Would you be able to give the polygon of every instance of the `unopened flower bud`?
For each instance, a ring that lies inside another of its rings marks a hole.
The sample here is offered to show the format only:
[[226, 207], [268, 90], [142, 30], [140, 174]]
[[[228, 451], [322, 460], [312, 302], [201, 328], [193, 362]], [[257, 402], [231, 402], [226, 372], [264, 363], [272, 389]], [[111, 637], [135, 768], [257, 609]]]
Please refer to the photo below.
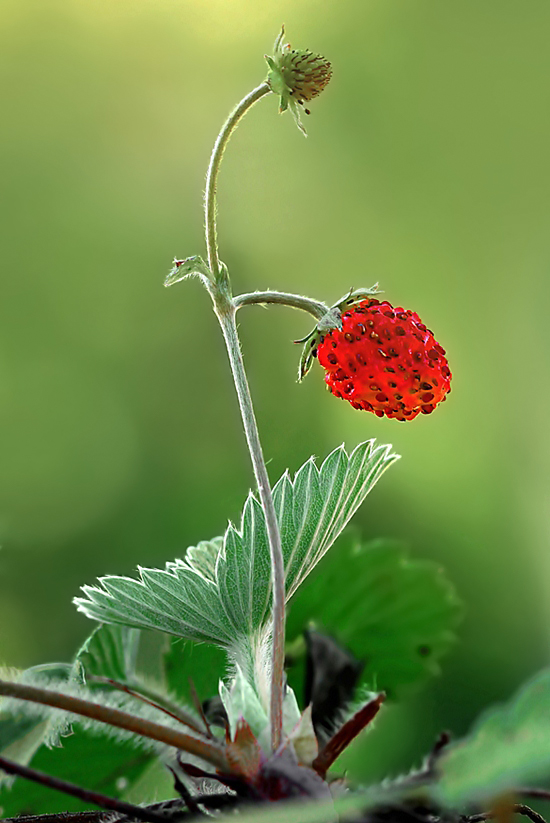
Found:
[[[266, 59], [270, 68], [267, 79], [272, 91], [280, 95], [280, 113], [290, 109], [298, 126], [305, 135], [306, 133], [301, 120], [297, 104], [302, 105], [321, 93], [331, 78], [332, 70], [330, 62], [320, 55], [314, 54], [308, 50], [295, 50], [288, 44], [283, 42], [284, 32], [284, 26], [274, 45], [274, 53], [272, 57], [266, 55]], [[310, 114], [309, 110], [305, 107], [305, 113]]]

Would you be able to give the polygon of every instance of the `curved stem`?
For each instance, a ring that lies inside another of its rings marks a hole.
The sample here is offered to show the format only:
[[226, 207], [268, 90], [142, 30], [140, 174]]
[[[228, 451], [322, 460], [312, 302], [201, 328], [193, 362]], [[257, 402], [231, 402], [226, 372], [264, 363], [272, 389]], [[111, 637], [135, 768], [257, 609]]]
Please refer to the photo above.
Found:
[[212, 741], [202, 739], [133, 715], [120, 710], [54, 691], [24, 684], [4, 681], [0, 680], [0, 695], [38, 703], [90, 718], [94, 720], [150, 738], [193, 754], [225, 771], [230, 771], [230, 767], [221, 747]]
[[216, 196], [217, 180], [219, 169], [225, 148], [234, 130], [245, 113], [262, 97], [271, 91], [268, 83], [264, 82], [248, 94], [235, 108], [228, 117], [219, 134], [213, 149], [207, 173], [205, 199], [206, 240], [209, 266], [215, 281], [218, 281], [220, 274], [220, 261], [218, 256], [216, 222]]
[[545, 789], [526, 787], [515, 788], [513, 794], [549, 801], [550, 801], [550, 790]]
[[331, 309], [325, 304], [303, 296], [294, 294], [275, 291], [256, 292], [243, 294], [234, 297], [233, 301], [237, 310], [245, 305], [260, 304], [281, 304], [307, 312], [319, 320], [326, 316]]
[[[527, 817], [534, 823], [546, 823], [545, 819], [538, 813], [530, 807], [523, 804], [511, 804], [507, 809], [510, 813], [522, 815]], [[497, 819], [500, 817], [498, 810], [492, 810], [487, 812], [469, 816], [465, 818], [466, 823], [483, 823], [488, 820]]]
[[259, 436], [256, 420], [236, 326], [236, 308], [217, 313], [226, 345], [238, 398], [245, 433], [262, 507], [265, 514], [268, 540], [270, 548], [273, 589], [273, 622], [271, 688], [270, 701], [271, 739], [273, 751], [278, 748], [282, 739], [282, 714], [284, 670], [285, 608], [285, 586], [284, 565], [280, 533], [269, 480]]

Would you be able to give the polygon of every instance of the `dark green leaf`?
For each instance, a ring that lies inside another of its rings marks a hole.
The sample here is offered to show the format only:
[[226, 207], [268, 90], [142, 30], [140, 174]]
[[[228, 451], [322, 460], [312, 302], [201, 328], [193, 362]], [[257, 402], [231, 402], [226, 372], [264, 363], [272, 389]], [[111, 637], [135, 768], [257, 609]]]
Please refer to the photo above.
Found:
[[460, 617], [461, 609], [453, 588], [437, 565], [430, 562], [408, 559], [403, 547], [394, 541], [378, 540], [362, 545], [349, 535], [322, 562], [309, 582], [290, 605], [286, 635], [292, 640], [311, 622], [334, 637], [365, 663], [363, 678], [372, 688], [394, 694], [396, 689], [438, 671], [437, 662], [453, 642], [453, 631]]
[[468, 737], [447, 747], [438, 762], [438, 771], [441, 777], [438, 787], [438, 796], [444, 803], [455, 806], [473, 803], [488, 803], [499, 795], [509, 792], [516, 787], [547, 779], [550, 774], [550, 669], [545, 669], [525, 684], [508, 704], [491, 708], [481, 717]]

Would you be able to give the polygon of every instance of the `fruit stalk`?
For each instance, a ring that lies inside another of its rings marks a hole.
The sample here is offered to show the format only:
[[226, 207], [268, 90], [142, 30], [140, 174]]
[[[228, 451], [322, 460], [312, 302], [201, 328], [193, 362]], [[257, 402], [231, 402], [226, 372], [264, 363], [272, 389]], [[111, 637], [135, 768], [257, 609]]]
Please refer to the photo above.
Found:
[[321, 320], [330, 312], [330, 308], [325, 304], [307, 297], [300, 295], [275, 291], [260, 291], [238, 295], [233, 300], [234, 304], [237, 309], [245, 305], [260, 304], [260, 305], [273, 304], [279, 304], [305, 311], [314, 316], [317, 320]]

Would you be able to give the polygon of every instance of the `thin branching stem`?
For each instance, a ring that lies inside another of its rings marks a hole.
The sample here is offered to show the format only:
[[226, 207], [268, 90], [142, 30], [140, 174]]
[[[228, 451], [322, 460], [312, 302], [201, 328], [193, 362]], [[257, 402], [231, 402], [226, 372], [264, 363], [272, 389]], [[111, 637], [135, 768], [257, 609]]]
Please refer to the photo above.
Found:
[[9, 774], [20, 777], [82, 800], [93, 804], [105, 810], [117, 812], [133, 819], [137, 819], [149, 823], [166, 823], [166, 817], [160, 813], [83, 788], [64, 780], [44, 773], [30, 767], [19, 764], [0, 756], [0, 769]]
[[[534, 823], [546, 823], [545, 818], [543, 817], [530, 807], [524, 804], [511, 804], [509, 808], [511, 813], [519, 814], [528, 818]], [[498, 811], [489, 811], [482, 813], [469, 816], [464, 818], [466, 823], [484, 823], [484, 821], [496, 819], [498, 816]]]
[[204, 734], [211, 736], [206, 726], [203, 728], [191, 714], [161, 695], [141, 684], [131, 687], [126, 684], [107, 677], [98, 676], [94, 676], [90, 678], [92, 682], [99, 683], [110, 686], [114, 689], [127, 694], [141, 701], [176, 720], [201, 735]]
[[22, 814], [15, 817], [3, 818], [1, 823], [101, 823], [109, 816], [103, 811], [87, 811], [83, 812], [71, 812], [47, 813], [34, 815], [28, 814]]
[[86, 717], [163, 743], [194, 755], [225, 771], [229, 772], [230, 768], [222, 748], [212, 741], [188, 734], [136, 716], [126, 712], [62, 693], [25, 684], [8, 682], [0, 680], [0, 695], [38, 703]]
[[275, 752], [282, 740], [282, 714], [284, 670], [285, 608], [285, 575], [280, 533], [272, 496], [271, 488], [261, 445], [237, 330], [234, 307], [233, 310], [217, 314], [225, 340], [239, 403], [243, 424], [252, 462], [261, 504], [265, 514], [268, 540], [270, 548], [273, 588], [273, 623], [270, 710], [272, 747]]
[[312, 315], [319, 321], [330, 312], [330, 308], [324, 303], [299, 295], [275, 291], [257, 291], [255, 292], [238, 295], [233, 298], [234, 305], [238, 309], [246, 305], [259, 304], [263, 305], [270, 304], [280, 304], [304, 311]]
[[533, 787], [522, 787], [514, 789], [514, 794], [527, 797], [531, 797], [535, 799], [539, 799], [543, 800], [550, 801], [550, 790]]
[[222, 127], [214, 146], [207, 174], [205, 200], [205, 219], [206, 241], [209, 266], [213, 281], [213, 295], [216, 313], [220, 323], [227, 349], [238, 398], [245, 433], [261, 503], [266, 519], [267, 534], [270, 550], [273, 593], [273, 628], [270, 700], [271, 740], [273, 751], [278, 748], [282, 739], [282, 714], [284, 674], [285, 594], [284, 566], [279, 529], [272, 497], [271, 488], [261, 445], [238, 335], [235, 316], [236, 308], [230, 293], [230, 287], [218, 256], [216, 217], [216, 195], [219, 170], [224, 151], [232, 133], [245, 113], [259, 100], [271, 91], [268, 83], [264, 82], [247, 95], [235, 108]]

